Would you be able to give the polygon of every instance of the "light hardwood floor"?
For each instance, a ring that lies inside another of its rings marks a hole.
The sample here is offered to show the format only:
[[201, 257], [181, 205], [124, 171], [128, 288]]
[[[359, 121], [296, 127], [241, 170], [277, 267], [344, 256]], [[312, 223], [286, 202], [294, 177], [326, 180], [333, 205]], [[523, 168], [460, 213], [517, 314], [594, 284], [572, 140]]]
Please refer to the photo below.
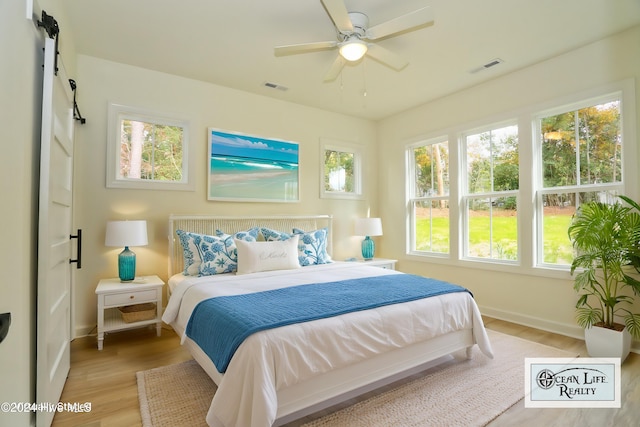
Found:
[[[55, 415], [52, 427], [140, 427], [141, 423], [135, 372], [185, 361], [192, 357], [180, 346], [178, 337], [169, 327], [164, 326], [161, 337], [156, 337], [155, 328], [143, 328], [106, 335], [103, 351], [97, 351], [95, 336], [76, 339], [71, 344], [71, 369], [60, 402], [78, 403], [91, 402], [91, 412], [85, 413], [60, 412]], [[490, 427], [519, 426], [572, 426], [599, 427], [608, 426], [623, 427], [640, 425], [640, 355], [632, 353], [623, 364], [622, 393], [623, 409], [527, 409], [521, 401], [491, 423]], [[484, 317], [486, 328], [587, 356], [586, 349], [583, 341], [507, 322]]]

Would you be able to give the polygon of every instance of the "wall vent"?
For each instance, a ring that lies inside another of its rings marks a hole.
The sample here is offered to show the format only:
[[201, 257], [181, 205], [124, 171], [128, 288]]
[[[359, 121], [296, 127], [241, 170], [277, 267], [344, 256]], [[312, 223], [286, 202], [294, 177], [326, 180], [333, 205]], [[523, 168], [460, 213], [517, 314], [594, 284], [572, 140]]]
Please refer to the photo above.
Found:
[[493, 67], [504, 62], [501, 58], [496, 58], [482, 65], [471, 70], [470, 73], [476, 73], [483, 70]]
[[269, 82], [265, 82], [264, 85], [265, 87], [282, 91], [286, 91], [289, 89], [286, 87], [275, 83]]

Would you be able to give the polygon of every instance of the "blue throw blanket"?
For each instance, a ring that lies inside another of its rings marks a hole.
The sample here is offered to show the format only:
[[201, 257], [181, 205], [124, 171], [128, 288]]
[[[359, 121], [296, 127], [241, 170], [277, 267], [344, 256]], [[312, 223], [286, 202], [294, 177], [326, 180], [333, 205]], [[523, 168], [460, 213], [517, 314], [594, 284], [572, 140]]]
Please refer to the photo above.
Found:
[[230, 361], [236, 350], [245, 339], [252, 334], [264, 330], [333, 316], [455, 292], [470, 292], [465, 288], [442, 281], [406, 274], [380, 276], [346, 280], [326, 283], [302, 285], [261, 292], [230, 296], [215, 297], [200, 302], [195, 308], [187, 325], [186, 332], [187, 336], [196, 342], [215, 364], [219, 372], [225, 372]]

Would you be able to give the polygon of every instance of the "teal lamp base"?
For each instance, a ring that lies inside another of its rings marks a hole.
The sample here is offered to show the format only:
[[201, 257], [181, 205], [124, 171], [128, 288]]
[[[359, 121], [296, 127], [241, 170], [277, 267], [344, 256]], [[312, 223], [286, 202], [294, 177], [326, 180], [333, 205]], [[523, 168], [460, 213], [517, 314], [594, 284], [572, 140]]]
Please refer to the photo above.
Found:
[[369, 237], [371, 236], [366, 236], [362, 243], [362, 255], [365, 260], [370, 260], [374, 258], [375, 250], [375, 245], [374, 241]]
[[120, 277], [121, 282], [127, 282], [135, 280], [136, 261], [136, 257], [135, 253], [129, 250], [128, 246], [125, 246], [124, 250], [119, 254], [118, 259], [119, 279]]

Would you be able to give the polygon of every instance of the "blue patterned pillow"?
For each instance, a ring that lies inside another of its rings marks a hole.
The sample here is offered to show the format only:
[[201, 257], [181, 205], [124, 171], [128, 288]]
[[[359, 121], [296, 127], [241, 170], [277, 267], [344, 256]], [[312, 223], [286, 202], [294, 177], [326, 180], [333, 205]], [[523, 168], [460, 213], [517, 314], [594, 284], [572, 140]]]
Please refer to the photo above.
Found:
[[324, 228], [308, 232], [295, 228], [294, 228], [292, 233], [299, 235], [299, 244], [298, 248], [299, 254], [299, 262], [301, 266], [333, 263], [327, 251], [327, 241], [328, 229]]
[[216, 236], [227, 239], [229, 237], [241, 240], [252, 242], [257, 240], [258, 234], [260, 230], [257, 226], [246, 231], [241, 231], [236, 233], [232, 235], [227, 234], [219, 229], [216, 230]]
[[217, 236], [205, 236], [198, 242], [198, 248], [202, 258], [202, 262], [199, 266], [199, 275], [204, 276], [218, 274], [229, 273], [237, 271], [237, 248], [233, 238], [249, 242], [256, 242], [259, 230], [257, 227], [252, 229], [229, 235], [217, 229], [216, 232]]
[[[299, 235], [298, 254], [298, 261], [302, 267], [312, 265], [333, 263], [327, 252], [327, 239], [328, 229], [324, 228], [308, 232], [295, 228], [292, 233]], [[266, 241], [278, 241], [287, 240], [292, 237], [292, 234], [266, 228], [261, 228], [260, 231]]]
[[265, 241], [282, 241], [287, 240], [293, 236], [287, 233], [267, 228], [260, 228], [260, 231]]
[[202, 240], [205, 235], [196, 233], [186, 232], [182, 230], [176, 230], [176, 234], [178, 235], [180, 242], [183, 248], [183, 254], [184, 266], [183, 275], [198, 276], [199, 274], [199, 268], [202, 261], [202, 258], [199, 251], [198, 245]]

